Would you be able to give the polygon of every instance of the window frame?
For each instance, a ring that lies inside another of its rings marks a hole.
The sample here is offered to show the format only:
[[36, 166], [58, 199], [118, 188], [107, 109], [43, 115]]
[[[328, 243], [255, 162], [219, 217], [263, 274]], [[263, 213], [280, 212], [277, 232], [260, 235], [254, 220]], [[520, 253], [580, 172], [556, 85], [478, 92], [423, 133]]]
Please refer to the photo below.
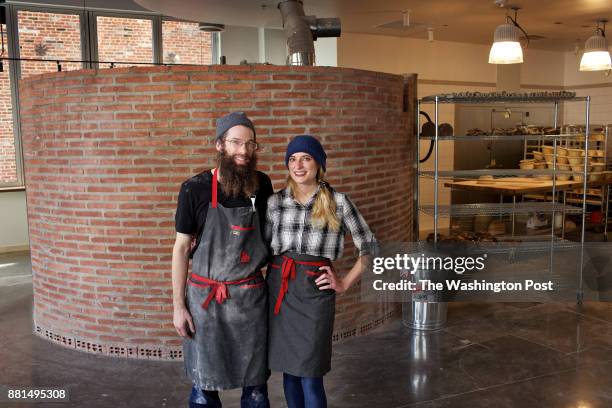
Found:
[[[152, 21], [152, 32], [153, 62], [138, 65], [171, 65], [163, 63], [163, 40], [162, 23], [165, 19], [169, 21], [196, 22], [148, 12], [130, 11], [84, 8], [64, 6], [21, 4], [8, 2], [4, 4], [6, 12], [6, 26], [8, 57], [20, 59], [18, 27], [18, 11], [25, 11], [60, 14], [67, 14], [80, 16], [81, 61], [99, 61], [97, 23], [97, 16], [111, 17], [147, 19]], [[15, 182], [0, 182], [0, 192], [7, 191], [25, 190], [24, 160], [19, 105], [20, 98], [18, 84], [21, 77], [21, 61], [11, 61], [8, 63], [9, 69], [9, 79], [11, 90], [11, 95], [13, 130], [17, 179]], [[212, 44], [212, 64], [219, 64], [220, 57], [219, 46], [219, 33], [213, 33]], [[99, 63], [84, 62], [81, 69], [99, 69]]]
[[[108, 17], [134, 19], [151, 20], [152, 49], [153, 61], [137, 65], [144, 65], [148, 64], [152, 65], [161, 64], [160, 55], [163, 55], [163, 51], [161, 48], [161, 16], [157, 15], [134, 12], [97, 11], [88, 11], [89, 17], [89, 24], [88, 29], [90, 38], [89, 42], [91, 49], [92, 61], [99, 61], [97, 17]], [[95, 68], [99, 68], [98, 64], [94, 63]], [[124, 64], [118, 61], [118, 63]]]
[[[25, 190], [25, 184], [24, 161], [20, 115], [20, 100], [18, 83], [21, 78], [21, 61], [10, 61], [9, 66], [9, 72], [11, 91], [12, 114], [13, 120], [13, 131], [15, 150], [15, 156], [17, 175], [17, 181], [12, 183], [8, 182], [0, 182], [0, 191], [14, 191]], [[19, 11], [26, 11], [44, 13], [62, 14], [75, 15], [79, 17], [80, 27], [81, 49], [81, 59], [85, 60], [85, 49], [83, 23], [83, 10], [66, 8], [11, 4], [6, 4], [6, 9], [7, 43], [8, 41], [9, 58], [20, 58], [19, 26], [18, 15]]]
[[[211, 58], [212, 60], [211, 65], [216, 65], [220, 64], [220, 32], [213, 32], [212, 35], [211, 42], [212, 54]], [[181, 19], [169, 16], [161, 16], [160, 23], [160, 51], [161, 59], [160, 64], [169, 65], [173, 64], [163, 64], [163, 22], [166, 21], [182, 22], [191, 23], [200, 23], [200, 22], [191, 20]]]

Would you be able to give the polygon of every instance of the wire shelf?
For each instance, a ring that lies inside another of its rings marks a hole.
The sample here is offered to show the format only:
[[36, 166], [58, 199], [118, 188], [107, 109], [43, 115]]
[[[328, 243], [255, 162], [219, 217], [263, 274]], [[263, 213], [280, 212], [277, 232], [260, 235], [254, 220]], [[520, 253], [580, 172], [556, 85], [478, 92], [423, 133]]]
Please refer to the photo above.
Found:
[[552, 103], [568, 101], [585, 101], [587, 97], [576, 97], [575, 92], [560, 91], [556, 92], [511, 93], [500, 92], [488, 93], [473, 92], [467, 93], [455, 93], [434, 95], [426, 96], [419, 101], [425, 103], [435, 103], [437, 98], [438, 103], [473, 103], [477, 104], [488, 103]]
[[[497, 242], [492, 242], [488, 241], [482, 242], [461, 241], [460, 242], [447, 242], [443, 240], [438, 242], [438, 247], [442, 250], [449, 244], [452, 248], [456, 245], [467, 251], [474, 253], [487, 253], [491, 254], [502, 253], [509, 253], [514, 252], [515, 254], [526, 253], [550, 253], [550, 252], [579, 250], [581, 246], [580, 242], [576, 242], [567, 240], [558, 236], [551, 237], [550, 231], [544, 235], [517, 235], [513, 236], [509, 235], [496, 236]], [[419, 242], [420, 248], [432, 248], [434, 243], [421, 240]]]
[[[497, 176], [518, 176], [541, 175], [547, 175], [552, 176], [553, 174], [560, 175], [584, 175], [584, 172], [565, 171], [549, 169], [534, 169], [530, 170], [512, 169], [481, 169], [477, 170], [466, 170], [438, 171], [438, 178], [474, 178], [486, 175]], [[435, 172], [430, 170], [426, 171], [419, 171], [419, 175], [432, 178], [435, 178]], [[503, 180], [507, 182], [512, 180]]]
[[[533, 140], [552, 141], [561, 138], [569, 140], [575, 140], [584, 139], [584, 136], [579, 134], [558, 134], [556, 135], [479, 135], [469, 136], [465, 135], [449, 136], [438, 136], [438, 140], [443, 141], [461, 141], [494, 140], [516, 140], [520, 141], [527, 140]], [[435, 140], [435, 136], [420, 136], [420, 140]]]
[[550, 234], [544, 235], [535, 235], [505, 236], [497, 237], [498, 243], [488, 244], [479, 248], [490, 254], [501, 253], [508, 253], [512, 252], [517, 255], [521, 253], [550, 253], [551, 249], [554, 252], [579, 250], [581, 246], [579, 242], [570, 241], [557, 236], [552, 239]]
[[[557, 236], [555, 236], [552, 240], [550, 235], [526, 235], [510, 237], [510, 236], [498, 238], [500, 240], [501, 246], [509, 247], [516, 253], [538, 253], [549, 252], [570, 251], [580, 249], [580, 243], [567, 240]], [[498, 252], [504, 252], [503, 250]]]
[[[508, 215], [513, 214], [539, 212], [549, 212], [553, 211], [561, 213], [564, 207], [562, 203], [541, 202], [521, 202], [514, 205], [511, 203], [486, 203], [470, 204], [438, 205], [438, 214], [441, 216], [454, 216], [491, 215], [495, 216], [500, 215]], [[582, 214], [582, 208], [573, 206], [565, 205], [565, 214]], [[434, 216], [434, 205], [422, 205], [419, 209], [423, 213]]]

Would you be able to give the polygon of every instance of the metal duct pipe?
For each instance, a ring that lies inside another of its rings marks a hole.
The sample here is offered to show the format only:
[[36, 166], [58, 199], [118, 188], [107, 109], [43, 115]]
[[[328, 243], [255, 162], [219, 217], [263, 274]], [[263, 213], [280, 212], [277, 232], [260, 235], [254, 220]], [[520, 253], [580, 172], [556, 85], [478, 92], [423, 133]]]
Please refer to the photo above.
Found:
[[315, 41], [319, 38], [330, 37], [339, 37], [341, 33], [341, 24], [339, 18], [317, 18], [314, 16], [305, 16], [306, 20], [310, 27], [311, 32]]
[[314, 65], [315, 59], [313, 36], [310, 30], [310, 27], [306, 20], [302, 1], [298, 0], [287, 0], [278, 4], [283, 20], [283, 25], [288, 37], [287, 42], [289, 53], [287, 60], [287, 65]]
[[337, 18], [322, 18], [318, 19], [314, 16], [305, 16], [302, 0], [287, 0], [279, 3], [278, 7], [281, 13], [284, 27], [288, 37], [287, 42], [289, 53], [287, 60], [287, 65], [315, 65], [315, 58], [314, 41], [319, 37], [336, 37], [340, 36], [340, 20]]

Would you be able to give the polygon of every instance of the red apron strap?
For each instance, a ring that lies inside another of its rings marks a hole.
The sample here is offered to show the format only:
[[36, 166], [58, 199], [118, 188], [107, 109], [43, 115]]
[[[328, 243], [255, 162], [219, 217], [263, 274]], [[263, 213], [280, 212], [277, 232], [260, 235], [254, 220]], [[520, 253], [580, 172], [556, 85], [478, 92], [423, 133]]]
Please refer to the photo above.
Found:
[[230, 297], [227, 285], [241, 285], [256, 279], [262, 275], [260, 270], [260, 272], [242, 279], [231, 281], [217, 281], [201, 276], [192, 273], [191, 280], [201, 282], [203, 283], [198, 286], [203, 286], [202, 284], [210, 287], [209, 294], [201, 306], [206, 310], [213, 299], [219, 304], [221, 304]]
[[212, 187], [212, 208], [217, 208], [217, 190], [218, 186], [217, 177], [217, 170], [216, 168], [213, 172]]
[[289, 279], [294, 280], [296, 276], [295, 261], [291, 258], [283, 256], [283, 260], [281, 268], [281, 284], [279, 289], [279, 293], [277, 299], [274, 310], [274, 314], [278, 314], [284, 297], [287, 291], [288, 291]]
[[305, 261], [296, 261], [294, 262], [301, 265], [312, 266], [330, 266], [332, 265], [324, 261], [309, 261], [311, 262]]
[[205, 309], [207, 309], [210, 303], [214, 298], [218, 304], [222, 304], [229, 296], [226, 284], [222, 282], [215, 282], [210, 285], [210, 289], [209, 293], [202, 306]]
[[289, 280], [294, 280], [296, 277], [296, 264], [304, 265], [309, 266], [332, 266], [328, 262], [320, 261], [313, 261], [309, 262], [305, 261], [296, 261], [289, 257], [282, 255], [283, 261], [281, 267], [281, 283], [277, 299], [274, 310], [274, 314], [279, 314], [281, 306], [285, 295], [288, 290]]

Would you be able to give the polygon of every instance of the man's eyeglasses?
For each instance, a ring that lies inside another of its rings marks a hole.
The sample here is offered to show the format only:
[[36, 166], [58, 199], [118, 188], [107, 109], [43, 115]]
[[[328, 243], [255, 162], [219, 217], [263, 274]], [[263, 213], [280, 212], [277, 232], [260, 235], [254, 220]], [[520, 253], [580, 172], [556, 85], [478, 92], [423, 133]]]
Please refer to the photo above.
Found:
[[241, 146], [245, 146], [247, 150], [252, 151], [258, 150], [259, 149], [259, 145], [257, 142], [251, 141], [244, 142], [236, 139], [229, 139], [225, 141], [230, 144], [233, 148], [237, 149], [243, 147]]

